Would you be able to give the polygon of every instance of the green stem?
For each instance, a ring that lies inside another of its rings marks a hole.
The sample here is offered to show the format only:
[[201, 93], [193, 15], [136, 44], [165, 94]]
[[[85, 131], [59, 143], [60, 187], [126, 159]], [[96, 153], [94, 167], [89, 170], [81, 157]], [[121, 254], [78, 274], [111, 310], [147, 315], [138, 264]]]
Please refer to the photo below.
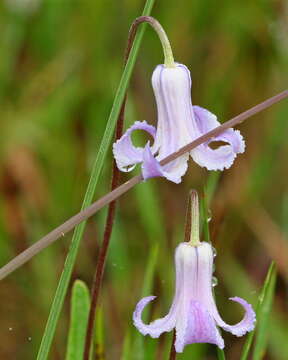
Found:
[[161, 42], [163, 50], [164, 56], [164, 65], [167, 67], [171, 68], [175, 68], [175, 64], [172, 49], [168, 38], [166, 33], [160, 23], [154, 18], [150, 16], [141, 16], [135, 20], [135, 23], [144, 22], [145, 22], [149, 23], [156, 32]]
[[[144, 26], [137, 34], [128, 60], [121, 78], [114, 100], [113, 104], [103, 137], [93, 167], [92, 172], [83, 202], [82, 209], [86, 208], [91, 204], [104, 162], [107, 153], [113, 136], [115, 126], [128, 85], [144, 33], [145, 29]], [[68, 254], [66, 258], [64, 268], [59, 281], [43, 336], [37, 356], [37, 360], [47, 360], [60, 314], [67, 291], [78, 252], [79, 247], [85, 227], [86, 222], [83, 222], [75, 228]], [[152, 9], [155, 0], [147, 0], [143, 11], [143, 15], [149, 15]]]

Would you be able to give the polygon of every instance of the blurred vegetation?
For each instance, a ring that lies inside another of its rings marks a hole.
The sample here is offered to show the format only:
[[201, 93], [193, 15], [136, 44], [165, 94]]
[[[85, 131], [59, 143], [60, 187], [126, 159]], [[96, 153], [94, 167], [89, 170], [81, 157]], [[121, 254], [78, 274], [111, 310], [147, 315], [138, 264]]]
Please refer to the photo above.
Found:
[[[128, 29], [131, 23], [142, 12], [143, 0], [108, 1], [74, 0], [2, 0], [0, 4], [0, 188], [0, 262], [4, 264], [40, 237], [79, 210], [88, 180], [91, 166], [101, 139], [121, 73]], [[246, 140], [247, 149], [231, 169], [220, 174], [215, 184], [215, 191], [210, 206], [212, 217], [210, 224], [211, 240], [217, 249], [216, 272], [219, 282], [215, 292], [221, 313], [227, 322], [237, 321], [241, 316], [237, 306], [229, 304], [228, 296], [241, 296], [255, 304], [271, 260], [275, 260], [278, 271], [275, 297], [267, 335], [268, 347], [265, 359], [286, 360], [288, 355], [287, 335], [288, 215], [287, 157], [288, 103], [284, 101], [244, 123], [240, 129]], [[193, 78], [193, 102], [209, 109], [224, 121], [287, 87], [288, 46], [287, 31], [288, 4], [283, 0], [206, 1], [157, 1], [152, 14], [162, 23], [170, 38], [176, 60], [187, 65], [191, 70]], [[208, 178], [208, 171], [191, 163], [182, 185], [176, 185], [159, 178], [139, 185], [120, 200], [106, 270], [101, 299], [102, 320], [96, 327], [102, 331], [97, 337], [108, 359], [164, 359], [170, 348], [172, 334], [166, 334], [155, 340], [139, 335], [132, 325], [131, 316], [137, 301], [143, 296], [153, 294], [159, 296], [146, 320], [167, 313], [173, 295], [174, 269], [173, 258], [175, 245], [183, 240], [186, 199], [189, 189], [196, 188], [202, 193]], [[0, 287], [1, 359], [26, 360], [35, 359], [71, 236], [68, 234], [2, 282]], [[153, 69], [162, 59], [161, 45], [152, 30], [147, 28], [129, 91], [126, 126], [137, 120], [146, 120], [152, 124], [156, 123], [156, 109], [150, 82]], [[106, 209], [88, 222], [73, 278], [83, 280], [90, 286], [101, 239]], [[70, 302], [68, 297], [57, 331], [50, 359], [63, 359], [66, 351]], [[189, 345], [179, 359], [216, 359], [215, 347], [208, 345]], [[227, 359], [237, 359], [245, 339], [224, 334]], [[111, 153], [96, 192], [98, 198], [109, 190], [112, 157]], [[122, 175], [123, 181], [131, 175]]]

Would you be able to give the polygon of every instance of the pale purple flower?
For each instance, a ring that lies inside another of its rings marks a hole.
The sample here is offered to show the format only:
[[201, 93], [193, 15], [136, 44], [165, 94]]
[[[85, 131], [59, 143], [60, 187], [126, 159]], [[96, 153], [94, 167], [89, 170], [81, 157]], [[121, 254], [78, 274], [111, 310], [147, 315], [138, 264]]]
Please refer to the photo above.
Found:
[[[142, 174], [144, 179], [156, 176], [163, 176], [176, 183], [181, 182], [181, 177], [186, 173], [189, 153], [183, 155], [177, 159], [164, 166], [159, 165], [159, 161], [207, 132], [220, 125], [216, 116], [207, 110], [198, 106], [192, 106], [191, 97], [191, 79], [189, 70], [183, 64], [176, 64], [175, 68], [158, 65], [153, 73], [152, 84], [156, 100], [158, 112], [158, 118], [157, 131], [154, 126], [137, 120], [113, 146], [113, 152], [118, 168], [122, 171], [131, 171], [137, 163], [142, 163]], [[198, 146], [190, 152], [191, 157], [197, 164], [210, 170], [223, 170], [230, 167], [238, 153], [244, 153], [245, 143], [239, 131], [230, 128], [218, 136]], [[136, 130], [143, 130], [150, 134], [154, 141], [152, 147], [148, 141], [144, 148], [134, 146], [131, 139], [131, 133]], [[209, 146], [214, 141], [222, 141], [226, 143], [214, 150]]]
[[235, 325], [228, 325], [223, 321], [218, 312], [213, 295], [212, 288], [213, 258], [213, 253], [211, 245], [205, 241], [196, 246], [192, 246], [188, 243], [180, 243], [175, 252], [176, 278], [176, 288], [173, 302], [169, 312], [165, 317], [156, 320], [149, 324], [143, 324], [141, 317], [142, 311], [147, 304], [155, 298], [155, 296], [149, 296], [142, 299], [137, 305], [133, 317], [134, 324], [143, 335], [149, 334], [153, 338], [157, 338], [164, 332], [168, 332], [175, 328], [176, 332], [175, 348], [177, 352], [182, 352], [186, 345], [194, 343], [209, 343], [217, 345], [220, 349], [224, 348], [224, 342], [217, 327], [219, 326], [237, 336], [241, 336], [253, 330], [256, 317], [251, 305], [244, 300], [238, 297], [229, 298], [242, 305], [245, 311], [245, 315], [241, 321]]

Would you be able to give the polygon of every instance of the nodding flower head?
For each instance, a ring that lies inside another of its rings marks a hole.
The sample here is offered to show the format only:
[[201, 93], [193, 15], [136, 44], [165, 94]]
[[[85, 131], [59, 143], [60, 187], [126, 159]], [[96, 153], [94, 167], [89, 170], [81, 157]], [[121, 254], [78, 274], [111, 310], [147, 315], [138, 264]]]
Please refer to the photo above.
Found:
[[[144, 179], [157, 176], [163, 176], [176, 183], [181, 182], [181, 177], [186, 173], [189, 153], [183, 155], [164, 166], [159, 165], [161, 160], [202, 135], [220, 125], [216, 116], [207, 110], [198, 106], [193, 106], [191, 100], [191, 86], [192, 82], [188, 68], [180, 63], [173, 67], [165, 67], [165, 65], [158, 65], [153, 73], [152, 84], [157, 104], [158, 118], [157, 130], [145, 121], [136, 121], [113, 146], [113, 152], [118, 168], [122, 171], [131, 171], [137, 163], [142, 163], [142, 174]], [[219, 135], [190, 151], [190, 155], [197, 164], [210, 170], [223, 170], [230, 167], [238, 153], [244, 153], [245, 143], [239, 131], [230, 128]], [[144, 148], [134, 146], [131, 139], [131, 133], [136, 130], [143, 130], [149, 133], [154, 140], [152, 147], [148, 141]], [[214, 149], [209, 146], [214, 141], [222, 141], [226, 144]]]
[[241, 336], [254, 329], [255, 318], [255, 314], [250, 304], [238, 297], [229, 298], [238, 303], [245, 309], [245, 314], [242, 320], [235, 325], [228, 325], [223, 321], [218, 312], [213, 295], [212, 288], [213, 258], [214, 257], [211, 245], [205, 241], [196, 246], [191, 246], [190, 242], [179, 243], [175, 253], [176, 277], [176, 283], [174, 299], [169, 312], [165, 317], [156, 320], [149, 324], [143, 324], [141, 317], [142, 312], [146, 305], [156, 297], [154, 296], [149, 296], [142, 299], [137, 305], [133, 317], [134, 324], [143, 335], [149, 334], [152, 338], [157, 338], [164, 332], [168, 332], [175, 328], [176, 332], [175, 348], [177, 352], [183, 352], [184, 347], [189, 344], [196, 343], [209, 343], [217, 345], [220, 349], [224, 348], [224, 342], [217, 327], [219, 326], [237, 336]]

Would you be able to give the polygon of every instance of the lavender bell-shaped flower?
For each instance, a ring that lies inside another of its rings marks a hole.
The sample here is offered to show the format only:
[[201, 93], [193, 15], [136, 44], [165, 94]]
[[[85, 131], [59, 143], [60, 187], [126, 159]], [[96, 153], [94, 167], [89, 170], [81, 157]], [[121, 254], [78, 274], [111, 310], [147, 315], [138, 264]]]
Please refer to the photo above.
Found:
[[[137, 305], [133, 317], [134, 324], [143, 335], [149, 334], [152, 338], [157, 338], [164, 332], [168, 332], [175, 328], [176, 332], [175, 348], [176, 352], [183, 352], [184, 347], [189, 344], [196, 343], [209, 343], [217, 345], [220, 349], [224, 348], [224, 342], [217, 327], [219, 326], [237, 336], [241, 336], [248, 332], [253, 330], [256, 317], [251, 305], [244, 300], [238, 297], [233, 297], [229, 299], [242, 305], [245, 311], [245, 315], [241, 321], [235, 325], [228, 325], [223, 321], [218, 312], [213, 295], [212, 286], [213, 260], [214, 256], [212, 246], [206, 242], [199, 243], [198, 230], [193, 228], [190, 242], [179, 243], [175, 253], [176, 279], [176, 286], [174, 299], [169, 312], [165, 317], [156, 320], [149, 324], [143, 324], [141, 317], [142, 312], [146, 305], [156, 297], [154, 296], [149, 296], [142, 299]], [[195, 222], [191, 224], [195, 226]]]
[[[156, 100], [158, 112], [158, 121], [157, 128], [144, 122], [136, 121], [113, 146], [113, 152], [118, 168], [122, 171], [131, 171], [137, 163], [142, 163], [142, 174], [144, 179], [157, 176], [163, 176], [176, 183], [181, 182], [181, 177], [186, 173], [189, 153], [183, 155], [164, 166], [160, 166], [160, 161], [172, 153], [216, 127], [220, 125], [216, 116], [207, 110], [198, 106], [193, 106], [191, 100], [191, 80], [190, 73], [187, 67], [176, 62], [174, 67], [168, 67], [164, 65], [158, 65], [153, 73], [152, 84]], [[192, 159], [201, 166], [211, 170], [223, 170], [231, 166], [237, 154], [244, 152], [245, 144], [240, 132], [231, 128], [214, 138], [198, 146], [190, 152]], [[134, 146], [131, 139], [131, 133], [136, 130], [143, 130], [150, 134], [154, 140], [153, 146], [148, 141], [144, 148]], [[213, 141], [222, 141], [227, 143], [213, 150], [210, 146]]]

